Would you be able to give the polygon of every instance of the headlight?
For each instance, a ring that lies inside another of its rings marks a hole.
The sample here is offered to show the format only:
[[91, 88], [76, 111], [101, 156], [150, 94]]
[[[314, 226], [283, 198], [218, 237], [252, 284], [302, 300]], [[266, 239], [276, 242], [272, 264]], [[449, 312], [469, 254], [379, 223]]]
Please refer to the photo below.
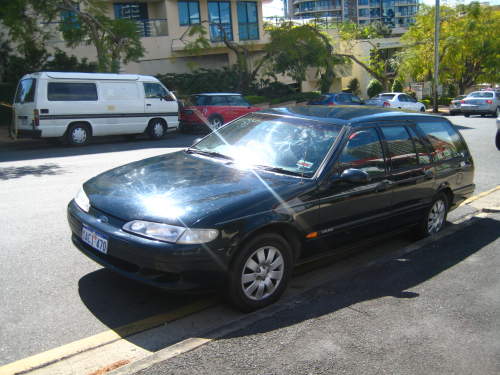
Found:
[[90, 207], [90, 203], [88, 198], [82, 186], [79, 191], [77, 193], [74, 199], [76, 204], [80, 207], [83, 211], [88, 212]]
[[215, 239], [218, 235], [218, 230], [212, 229], [191, 229], [165, 224], [137, 220], [126, 223], [123, 227], [123, 230], [150, 238], [166, 242], [184, 244], [199, 244], [209, 242]]

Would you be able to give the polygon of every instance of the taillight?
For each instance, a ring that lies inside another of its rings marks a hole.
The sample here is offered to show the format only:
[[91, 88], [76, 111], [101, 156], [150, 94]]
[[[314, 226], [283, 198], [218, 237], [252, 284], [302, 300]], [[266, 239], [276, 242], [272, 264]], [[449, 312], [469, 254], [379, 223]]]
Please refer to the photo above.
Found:
[[390, 103], [386, 101], [384, 101], [383, 106], [384, 107], [390, 107]]
[[335, 106], [335, 103], [334, 102], [330, 102], [329, 104], [328, 102], [328, 106]]
[[486, 100], [487, 105], [488, 104], [492, 104], [494, 102], [491, 100]]
[[465, 100], [460, 100], [460, 103], [464, 104], [465, 102]]
[[40, 124], [40, 118], [39, 111], [38, 109], [34, 109], [34, 117], [33, 122], [35, 126], [39, 126]]

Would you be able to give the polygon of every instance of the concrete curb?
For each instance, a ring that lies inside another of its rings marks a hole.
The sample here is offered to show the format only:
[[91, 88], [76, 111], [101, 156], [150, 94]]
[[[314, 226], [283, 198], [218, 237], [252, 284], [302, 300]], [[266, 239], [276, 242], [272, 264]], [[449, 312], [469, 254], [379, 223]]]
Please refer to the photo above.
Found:
[[[150, 367], [155, 364], [167, 360], [176, 356], [193, 350], [208, 343], [243, 329], [263, 319], [273, 316], [282, 311], [290, 309], [299, 301], [305, 300], [306, 296], [310, 294], [312, 290], [319, 288], [337, 279], [362, 272], [374, 266], [386, 263], [393, 259], [401, 257], [418, 250], [425, 246], [455, 233], [465, 227], [474, 223], [477, 218], [487, 217], [489, 213], [500, 212], [500, 205], [493, 207], [475, 208], [472, 213], [468, 213], [456, 219], [453, 227], [449, 227], [435, 236], [426, 238], [411, 244], [397, 251], [349, 270], [325, 281], [324, 279], [319, 283], [303, 291], [297, 295], [293, 295], [275, 304], [249, 315], [244, 316], [224, 324], [209, 331], [197, 338], [190, 338], [163, 349], [145, 358], [119, 368], [108, 373], [110, 375], [131, 375]], [[500, 185], [495, 188], [490, 190], [489, 194], [497, 193], [499, 195], [497, 203], [500, 203]], [[482, 199], [484, 195], [476, 199]]]

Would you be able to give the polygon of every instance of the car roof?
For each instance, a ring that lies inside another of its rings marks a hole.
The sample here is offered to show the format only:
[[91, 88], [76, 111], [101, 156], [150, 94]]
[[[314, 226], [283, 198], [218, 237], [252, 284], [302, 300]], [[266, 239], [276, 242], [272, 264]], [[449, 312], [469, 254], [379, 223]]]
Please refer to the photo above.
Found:
[[122, 80], [131, 81], [150, 81], [159, 82], [159, 80], [152, 76], [129, 74], [100, 73], [90, 73], [68, 72], [37, 72], [35, 73], [27, 74], [21, 79], [30, 78], [46, 78], [55, 79], [94, 80], [115, 80], [124, 81]]
[[241, 96], [243, 94], [239, 93], [229, 93], [225, 92], [227, 93], [202, 93], [194, 94], [191, 96], [203, 95], [208, 96], [212, 96], [229, 95], [237, 95]]
[[337, 106], [333, 107], [325, 106], [295, 106], [289, 107], [267, 109], [257, 112], [260, 113], [290, 117], [300, 118], [337, 124], [348, 125], [353, 125], [357, 123], [363, 123], [380, 120], [391, 120], [401, 118], [417, 118], [419, 117], [444, 119], [440, 116], [430, 115], [404, 111], [403, 110], [386, 108], [366, 106]]

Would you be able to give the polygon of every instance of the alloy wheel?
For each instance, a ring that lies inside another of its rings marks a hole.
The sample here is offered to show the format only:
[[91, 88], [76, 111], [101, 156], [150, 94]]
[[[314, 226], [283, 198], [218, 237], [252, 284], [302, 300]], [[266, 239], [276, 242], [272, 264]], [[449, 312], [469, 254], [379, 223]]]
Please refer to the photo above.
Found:
[[434, 203], [428, 215], [427, 226], [427, 230], [429, 234], [437, 233], [442, 229], [444, 222], [446, 214], [446, 203], [441, 199], [437, 199]]
[[75, 128], [71, 130], [71, 139], [74, 144], [83, 144], [86, 142], [87, 138], [87, 132], [84, 128], [80, 127], [75, 127]]
[[252, 300], [259, 301], [271, 296], [275, 292], [283, 278], [285, 262], [282, 253], [276, 247], [270, 246], [265, 246], [256, 250], [247, 260], [244, 265], [241, 276], [241, 287], [246, 297]]

